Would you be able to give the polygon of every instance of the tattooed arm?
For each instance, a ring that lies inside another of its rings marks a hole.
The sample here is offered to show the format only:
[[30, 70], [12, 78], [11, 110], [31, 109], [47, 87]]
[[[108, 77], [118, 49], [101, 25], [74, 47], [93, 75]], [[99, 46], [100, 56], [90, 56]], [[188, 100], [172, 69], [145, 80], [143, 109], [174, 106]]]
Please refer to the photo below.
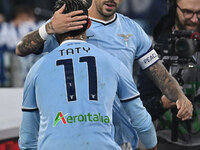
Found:
[[[22, 40], [17, 44], [16, 49], [16, 54], [19, 56], [25, 56], [31, 53], [33, 53], [39, 50], [43, 49], [44, 41], [41, 37], [39, 33], [39, 30], [37, 30], [32, 32], [31, 32], [24, 36]], [[55, 30], [52, 24], [52, 21], [50, 22], [45, 25], [47, 33], [50, 34], [54, 33], [55, 31]]]
[[38, 30], [31, 32], [24, 36], [24, 38], [17, 44], [16, 49], [16, 54], [19, 56], [25, 56], [31, 53], [35, 53], [34, 52], [40, 49], [42, 49], [44, 42], [44, 40], [40, 37], [39, 32]]
[[[82, 10], [74, 11], [67, 14], [62, 14], [62, 13], [65, 9], [65, 5], [63, 5], [60, 9], [55, 12], [50, 22], [46, 24], [45, 29], [46, 27], [46, 31], [48, 34], [63, 33], [68, 32], [74, 30], [80, 29], [84, 26], [82, 25], [88, 22], [85, 20], [87, 17], [87, 15], [78, 16], [76, 15], [80, 15], [84, 12]], [[20, 56], [25, 56], [29, 54], [33, 53], [41, 49], [42, 49], [43, 45], [44, 45], [44, 41], [41, 37], [39, 33], [39, 30], [36, 30], [24, 36], [22, 40], [17, 44], [16, 49], [16, 54]]]
[[180, 87], [178, 83], [168, 72], [160, 61], [158, 61], [158, 62], [150, 67], [145, 71], [147, 74], [154, 82], [160, 89], [165, 96], [172, 101], [176, 102], [177, 109], [179, 110], [177, 116], [183, 120], [187, 119], [192, 116], [193, 108], [192, 104], [187, 98], [184, 94]]

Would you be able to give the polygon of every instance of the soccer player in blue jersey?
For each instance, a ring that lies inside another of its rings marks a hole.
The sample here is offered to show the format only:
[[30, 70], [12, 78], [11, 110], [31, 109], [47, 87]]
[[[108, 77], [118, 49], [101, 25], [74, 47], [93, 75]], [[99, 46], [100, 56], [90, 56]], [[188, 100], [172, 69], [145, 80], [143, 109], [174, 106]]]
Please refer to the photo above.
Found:
[[[138, 24], [132, 20], [116, 12], [116, 10], [120, 4], [121, 0], [93, 0], [91, 6], [89, 10], [89, 15], [92, 21], [91, 28], [87, 32], [87, 39], [89, 43], [91, 43], [115, 56], [125, 64], [131, 73], [134, 72], [132, 68], [135, 60], [137, 60], [141, 66], [154, 81], [159, 87], [163, 93], [171, 100], [176, 102], [178, 110], [179, 110], [177, 116], [184, 120], [188, 118], [192, 115], [193, 108], [191, 103], [185, 96], [181, 90], [178, 84], [174, 79], [166, 70], [160, 62], [156, 53], [151, 47], [152, 42]], [[77, 12], [77, 11], [66, 14], [61, 14], [66, 6], [64, 5], [62, 8], [55, 12], [53, 17], [52, 17], [51, 21], [37, 30], [27, 35], [21, 40], [16, 49], [16, 53], [21, 56], [26, 55], [39, 49], [44, 46], [44, 51], [50, 51], [59, 45], [56, 41], [55, 36], [52, 36], [52, 34], [57, 33], [62, 33], [79, 28], [81, 28], [84, 23], [84, 16], [73, 16], [82, 12]], [[132, 130], [130, 121], [119, 101], [118, 97], [114, 104], [113, 110], [114, 112], [115, 138], [116, 142], [120, 145], [126, 143], [130, 141], [134, 149], [137, 145], [137, 137], [136, 132]], [[47, 41], [46, 42], [45, 46], [43, 41]]]
[[[86, 35], [85, 30], [90, 22], [87, 18], [87, 22], [82, 29], [76, 30], [61, 34], [54, 34], [60, 45], [50, 53], [40, 59], [31, 69], [28, 74], [25, 82], [22, 108], [23, 112], [23, 116], [20, 131], [19, 145], [20, 149], [47, 150], [63, 150], [67, 149], [72, 150], [119, 150], [121, 149], [114, 139], [114, 129], [112, 121], [112, 110], [114, 101], [116, 96], [119, 98], [129, 117], [132, 125], [137, 131], [139, 136], [147, 149], [156, 150], [157, 139], [155, 130], [149, 114], [143, 106], [130, 72], [122, 62], [108, 53], [86, 42]], [[58, 0], [55, 6], [57, 10], [64, 4], [66, 4], [65, 13], [80, 9], [87, 15], [87, 6], [84, 0]]]

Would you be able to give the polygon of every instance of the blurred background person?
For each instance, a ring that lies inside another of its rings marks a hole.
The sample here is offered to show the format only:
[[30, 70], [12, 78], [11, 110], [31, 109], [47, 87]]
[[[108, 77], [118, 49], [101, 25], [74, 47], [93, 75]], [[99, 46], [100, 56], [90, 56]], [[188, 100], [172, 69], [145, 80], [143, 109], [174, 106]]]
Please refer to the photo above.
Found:
[[[200, 21], [200, 0], [171, 0], [169, 4], [169, 13], [162, 18], [154, 30], [154, 39], [157, 43], [156, 46], [161, 43], [162, 47], [156, 48], [160, 54], [165, 65], [170, 71], [173, 76], [177, 79], [187, 97], [191, 100], [194, 106], [194, 111], [192, 119], [184, 121], [178, 120], [174, 114], [174, 109], [167, 111], [167, 109], [172, 108], [174, 104], [169, 101], [156, 87], [148, 78], [147, 76], [140, 72], [138, 79], [138, 88], [141, 94], [141, 98], [144, 103], [148, 103], [153, 106], [152, 103], [156, 106], [158, 111], [154, 111], [154, 106], [151, 110], [147, 110], [151, 113], [154, 120], [161, 118], [156, 123], [158, 136], [173, 144], [167, 144], [167, 149], [174, 149], [178, 150], [184, 149], [190, 149], [195, 150], [200, 149], [200, 144], [199, 140], [200, 136], [200, 118], [199, 120], [200, 112], [199, 113], [200, 105], [200, 100], [199, 102], [200, 94], [200, 70], [199, 66], [200, 62], [199, 51], [200, 50], [199, 43]], [[166, 143], [159, 143], [158, 149], [164, 150], [166, 147]], [[187, 38], [180, 45], [178, 45], [178, 40], [181, 38]], [[173, 38], [177, 40], [169, 40]], [[188, 48], [184, 47], [188, 45]], [[167, 50], [170, 53], [166, 53]], [[189, 148], [187, 146], [193, 147]], [[175, 60], [175, 56], [177, 56]], [[144, 87], [143, 85], [147, 85]]]
[[14, 8], [13, 15], [11, 22], [13, 23], [15, 27], [19, 27], [21, 25], [25, 22], [36, 22], [36, 16], [35, 16], [33, 8], [29, 5], [24, 4], [20, 4], [18, 5]]
[[0, 15], [0, 23], [3, 23], [5, 20], [5, 18], [3, 14], [1, 12]]
[[28, 32], [38, 28], [44, 21], [40, 20], [42, 21], [37, 20], [33, 9], [30, 5], [24, 4], [17, 4], [13, 9], [13, 13], [11, 16], [10, 21], [4, 21], [8, 19], [4, 19], [0, 24], [0, 58], [1, 56], [0, 65], [1, 65], [0, 70], [0, 85], [3, 87], [22, 87], [24, 82], [25, 77], [28, 71], [32, 65], [39, 57], [34, 55], [31, 55], [25, 58], [21, 58], [16, 56], [14, 53], [15, 48], [20, 39]]

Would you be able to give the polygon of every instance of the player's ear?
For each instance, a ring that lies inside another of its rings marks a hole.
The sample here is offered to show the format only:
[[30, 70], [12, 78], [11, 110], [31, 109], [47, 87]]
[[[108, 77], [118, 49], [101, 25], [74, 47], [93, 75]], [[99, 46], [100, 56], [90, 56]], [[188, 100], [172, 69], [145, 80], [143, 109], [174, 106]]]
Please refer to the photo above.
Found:
[[91, 23], [92, 23], [90, 18], [88, 18], [88, 24], [87, 29], [89, 29], [91, 25]]

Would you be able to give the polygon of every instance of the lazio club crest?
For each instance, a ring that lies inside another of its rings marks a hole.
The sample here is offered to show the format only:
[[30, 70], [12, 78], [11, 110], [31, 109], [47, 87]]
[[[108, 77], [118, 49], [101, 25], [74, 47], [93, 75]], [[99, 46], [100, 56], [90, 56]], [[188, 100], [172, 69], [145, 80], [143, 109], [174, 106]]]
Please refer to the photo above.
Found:
[[122, 34], [118, 34], [118, 36], [122, 37], [124, 40], [126, 48], [128, 45], [128, 41], [131, 36], [133, 36], [133, 34], [126, 34], [128, 35]]

